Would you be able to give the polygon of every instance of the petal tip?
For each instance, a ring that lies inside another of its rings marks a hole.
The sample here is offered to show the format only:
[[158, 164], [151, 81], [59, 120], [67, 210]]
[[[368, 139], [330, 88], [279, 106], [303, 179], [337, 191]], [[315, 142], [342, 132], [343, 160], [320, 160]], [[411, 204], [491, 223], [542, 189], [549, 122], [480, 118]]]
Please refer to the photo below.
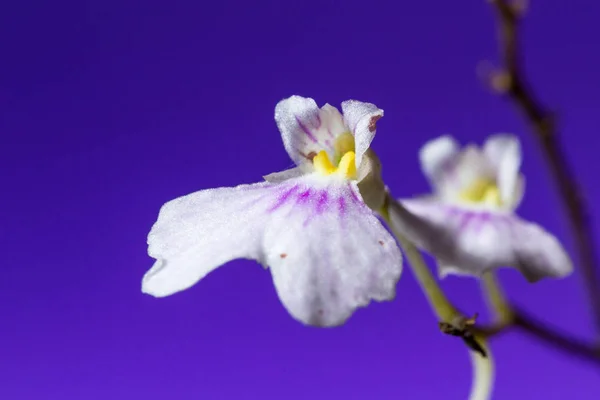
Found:
[[145, 273], [142, 279], [141, 292], [159, 298], [166, 297], [187, 289], [197, 283], [197, 280], [193, 281], [182, 279], [172, 268], [167, 268], [167, 261], [163, 259], [157, 259], [151, 269]]
[[279, 101], [276, 105], [275, 110], [275, 116], [277, 120], [278, 114], [288, 112], [294, 109], [294, 111], [299, 110], [301, 111], [307, 108], [312, 108], [316, 107], [316, 103], [314, 99], [297, 95], [293, 95]]
[[161, 260], [157, 260], [150, 270], [146, 272], [142, 278], [141, 291], [142, 293], [150, 295], [154, 297], [164, 297], [170, 294], [166, 291], [164, 286], [160, 282], [160, 273], [164, 267], [164, 262]]

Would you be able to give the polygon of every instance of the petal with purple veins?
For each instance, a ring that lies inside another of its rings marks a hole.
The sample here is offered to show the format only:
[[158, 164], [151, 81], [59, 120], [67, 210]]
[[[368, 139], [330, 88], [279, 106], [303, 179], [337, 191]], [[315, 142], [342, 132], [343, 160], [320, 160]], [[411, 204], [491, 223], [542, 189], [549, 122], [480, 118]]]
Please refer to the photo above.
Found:
[[440, 267], [440, 276], [451, 274], [481, 276], [485, 271], [501, 267], [513, 267], [519, 269], [529, 281], [536, 281], [545, 277], [564, 277], [572, 272], [572, 262], [557, 238], [536, 224], [528, 222], [512, 214], [489, 211], [479, 211], [460, 208], [440, 202], [436, 197], [404, 200], [399, 204], [393, 203], [390, 208], [390, 216], [395, 228], [402, 232], [419, 247], [428, 252], [438, 259]]
[[400, 276], [402, 263], [401, 255], [395, 241], [371, 211], [362, 201], [355, 183], [342, 182], [323, 187], [316, 186], [304, 187], [298, 191], [281, 207], [277, 210], [275, 218], [281, 219], [281, 223], [271, 223], [267, 228], [264, 239], [267, 263], [270, 267], [277, 292], [283, 304], [293, 317], [306, 324], [318, 326], [334, 326], [343, 324], [352, 314], [356, 308], [365, 306], [372, 300], [381, 301], [394, 299], [396, 284]]
[[275, 111], [275, 119], [281, 134], [285, 149], [296, 164], [304, 171], [312, 170], [312, 158], [323, 149], [332, 157], [334, 153], [335, 138], [346, 130], [341, 114], [336, 108], [327, 104], [321, 110], [313, 99], [297, 96], [293, 96], [278, 102]]
[[282, 302], [293, 317], [307, 324], [322, 326], [340, 325], [359, 307], [365, 306], [372, 300], [380, 301], [393, 299], [402, 266], [400, 252], [394, 240], [371, 211], [363, 202], [355, 182], [309, 175], [285, 180], [278, 184], [264, 183], [234, 187], [204, 190], [170, 201], [163, 206], [148, 238], [148, 254], [157, 260], [142, 280], [142, 291], [157, 297], [167, 296], [189, 288], [219, 266], [238, 258], [254, 259], [264, 265], [270, 266], [276, 288]]

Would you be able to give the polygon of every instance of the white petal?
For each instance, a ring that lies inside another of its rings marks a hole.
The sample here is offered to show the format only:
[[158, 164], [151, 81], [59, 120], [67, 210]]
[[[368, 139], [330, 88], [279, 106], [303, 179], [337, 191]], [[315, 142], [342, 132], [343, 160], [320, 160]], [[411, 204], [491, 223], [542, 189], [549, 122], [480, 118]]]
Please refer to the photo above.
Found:
[[420, 149], [419, 154], [421, 169], [428, 179], [431, 185], [435, 191], [441, 189], [446, 176], [453, 167], [453, 164], [460, 153], [460, 146], [456, 140], [450, 135], [445, 135], [429, 141]]
[[321, 130], [324, 132], [319, 132], [320, 135], [327, 133], [327, 136], [325, 136], [325, 141], [333, 135], [334, 138], [345, 132], [348, 132], [349, 130], [345, 123], [342, 115], [337, 108], [326, 103], [320, 110], [320, 116], [322, 124]]
[[304, 173], [300, 168], [296, 167], [297, 168], [293, 168], [279, 172], [272, 173], [267, 175], [263, 177], [267, 182], [274, 183], [279, 183], [292, 178], [297, 178], [303, 175]]
[[496, 170], [496, 177], [503, 202], [508, 203], [514, 203], [514, 199], [517, 195], [518, 186], [519, 172], [521, 165], [521, 151], [519, 139], [516, 136], [507, 134], [498, 134], [490, 137], [484, 144], [484, 153]]
[[469, 186], [478, 179], [488, 179], [493, 180], [496, 178], [495, 169], [481, 150], [477, 146], [469, 145], [464, 147], [459, 156], [454, 167], [450, 172], [447, 179], [449, 183], [456, 190], [461, 191]]
[[349, 100], [342, 103], [342, 109], [345, 122], [353, 133], [355, 138], [355, 144], [356, 166], [360, 167], [363, 155], [369, 147], [376, 133], [376, 122], [383, 116], [384, 112], [373, 104], [360, 102], [355, 100]]
[[321, 110], [313, 99], [295, 96], [279, 101], [275, 109], [275, 119], [281, 134], [285, 149], [295, 163], [305, 171], [312, 170], [312, 157], [320, 151], [325, 150], [332, 156], [334, 152], [334, 141], [336, 136], [346, 130], [340, 113], [336, 108], [326, 104]]
[[513, 247], [517, 260], [520, 265], [518, 267], [528, 280], [534, 282], [539, 280], [547, 276], [559, 278], [567, 276], [572, 273], [573, 269], [572, 261], [563, 246], [556, 237], [537, 224], [525, 221], [513, 215], [511, 218], [513, 224], [511, 228]]
[[292, 316], [306, 324], [320, 326], [335, 326], [343, 324], [358, 307], [366, 306], [371, 300], [381, 301], [394, 299], [395, 287], [401, 272], [401, 255], [395, 241], [377, 219], [371, 210], [363, 204], [355, 184], [340, 181], [325, 187], [308, 186], [295, 193], [296, 199], [287, 206], [282, 206], [277, 214], [281, 221], [271, 223], [267, 229], [264, 239], [267, 263], [271, 269], [275, 286], [282, 302]]
[[468, 210], [444, 204], [434, 198], [403, 200], [401, 205], [393, 203], [390, 208], [392, 223], [419, 247], [430, 253], [440, 261], [440, 276], [455, 273], [479, 276], [485, 271], [500, 267], [513, 267], [519, 269], [528, 280], [536, 281], [544, 277], [564, 277], [572, 272], [572, 263], [565, 250], [556, 238], [538, 225], [523, 220], [509, 213], [504, 213]]
[[141, 291], [158, 297], [166, 296], [188, 288], [217, 267], [233, 259], [240, 258], [262, 259], [261, 239], [265, 222], [263, 218], [265, 212], [254, 206], [274, 190], [267, 182], [253, 185], [243, 185], [233, 188], [224, 188], [204, 190], [181, 197], [166, 203], [161, 209], [157, 220], [148, 236], [148, 254], [157, 260], [152, 268], [144, 275]]
[[164, 205], [148, 237], [148, 254], [158, 260], [143, 279], [142, 291], [158, 297], [166, 296], [188, 288], [219, 266], [235, 258], [251, 258], [271, 267], [275, 286], [284, 305], [295, 318], [307, 324], [322, 326], [332, 326], [342, 324], [356, 308], [367, 305], [370, 300], [391, 300], [395, 294], [395, 285], [401, 273], [401, 255], [394, 240], [361, 199], [356, 183], [341, 179], [325, 178], [314, 174], [286, 180], [279, 184], [266, 183], [200, 191], [174, 200]]
[[448, 201], [458, 200], [459, 194], [479, 179], [495, 179], [495, 168], [479, 148], [473, 145], [469, 145], [461, 149], [455, 139], [448, 135], [444, 135], [427, 143], [421, 148], [419, 156], [422, 170], [428, 178], [435, 192]]

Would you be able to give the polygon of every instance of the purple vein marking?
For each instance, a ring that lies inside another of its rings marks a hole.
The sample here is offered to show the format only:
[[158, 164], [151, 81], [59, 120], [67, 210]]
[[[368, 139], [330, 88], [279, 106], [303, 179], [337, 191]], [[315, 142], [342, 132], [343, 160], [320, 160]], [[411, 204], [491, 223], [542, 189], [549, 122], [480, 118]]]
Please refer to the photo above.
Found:
[[316, 129], [319, 129], [321, 127], [322, 123], [322, 121], [320, 113], [317, 113], [316, 117], [317, 121]]
[[310, 188], [308, 188], [298, 196], [296, 204], [304, 204], [308, 202], [312, 194], [312, 189]]
[[363, 204], [363, 202], [359, 197], [357, 193], [355, 191], [353, 187], [350, 187], [350, 191], [352, 196], [353, 201], [358, 204]]
[[486, 212], [467, 212], [463, 218], [463, 222], [459, 228], [459, 230], [468, 229], [470, 224], [470, 228], [476, 233], [480, 233], [481, 229], [487, 224], [491, 222], [491, 215]]
[[489, 225], [493, 227], [494, 229], [496, 228], [494, 222], [493, 216], [490, 213], [486, 212], [477, 215], [477, 222], [478, 222], [474, 228], [474, 229], [476, 233], [480, 233], [484, 226]]
[[280, 195], [275, 203], [272, 207], [268, 209], [268, 212], [272, 212], [282, 206], [290, 197], [293, 194], [299, 189], [299, 185], [295, 185], [289, 189], [285, 191]]
[[453, 206], [447, 206], [443, 205], [442, 208], [444, 211], [445, 215], [449, 218], [454, 218], [458, 216], [459, 217], [465, 212], [463, 211], [457, 207]]
[[346, 207], [347, 209], [346, 201], [344, 197], [339, 197], [338, 200], [338, 209], [341, 216], [344, 216], [346, 213]]
[[468, 212], [464, 212], [460, 214], [459, 215], [459, 225], [458, 230], [461, 231], [467, 230], [472, 224], [473, 221], [476, 220], [476, 215], [473, 213]]
[[[308, 204], [311, 200], [315, 194], [312, 188], [307, 188], [304, 192], [300, 193], [295, 204], [300, 205], [304, 205]], [[306, 227], [314, 217], [318, 214], [313, 211], [311, 205], [309, 204], [308, 208], [309, 213], [303, 223], [303, 226]], [[320, 197], [318, 201], [320, 202], [323, 196], [323, 194], [327, 195], [327, 192], [322, 192]], [[317, 206], [318, 208], [318, 203]]]
[[303, 132], [315, 143], [319, 142], [318, 141], [307, 126], [296, 116], [295, 117], [296, 121]]
[[322, 214], [327, 207], [328, 205], [328, 194], [326, 190], [322, 191], [317, 201], [316, 210], [317, 214]]

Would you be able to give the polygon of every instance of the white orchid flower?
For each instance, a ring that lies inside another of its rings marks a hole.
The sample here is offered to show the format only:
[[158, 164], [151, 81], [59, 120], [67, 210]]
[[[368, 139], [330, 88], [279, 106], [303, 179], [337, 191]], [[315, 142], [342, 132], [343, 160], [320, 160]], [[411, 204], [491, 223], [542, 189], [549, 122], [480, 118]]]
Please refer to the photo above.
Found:
[[434, 195], [399, 200], [400, 204], [391, 204], [390, 215], [393, 224], [418, 246], [437, 258], [440, 278], [450, 274], [481, 276], [486, 271], [501, 267], [515, 267], [532, 283], [544, 277], [563, 277], [571, 273], [573, 268], [571, 260], [557, 238], [538, 225], [519, 218], [514, 212], [521, 200], [524, 192], [524, 177], [520, 174], [521, 156], [520, 144], [516, 136], [500, 134], [491, 136], [481, 149], [471, 145], [461, 150], [455, 139], [450, 136], [443, 136], [426, 143], [420, 151], [421, 168], [433, 187]]
[[148, 254], [157, 260], [143, 278], [142, 291], [157, 297], [167, 296], [189, 288], [216, 268], [231, 260], [241, 258], [254, 259], [270, 269], [279, 298], [292, 316], [303, 323], [318, 326], [336, 326], [344, 323], [358, 307], [366, 306], [371, 300], [382, 301], [393, 299], [402, 264], [401, 254], [394, 239], [382, 225], [362, 198], [369, 198], [376, 203], [382, 203], [385, 194], [382, 182], [374, 178], [380, 166], [368, 150], [375, 133], [375, 123], [384, 112], [371, 104], [354, 101], [342, 102], [343, 117], [336, 108], [327, 104], [319, 110], [313, 99], [294, 96], [277, 103], [275, 117], [285, 148], [297, 167], [293, 169], [265, 176], [266, 182], [234, 187], [203, 190], [172, 200], [164, 205], [148, 237]]

